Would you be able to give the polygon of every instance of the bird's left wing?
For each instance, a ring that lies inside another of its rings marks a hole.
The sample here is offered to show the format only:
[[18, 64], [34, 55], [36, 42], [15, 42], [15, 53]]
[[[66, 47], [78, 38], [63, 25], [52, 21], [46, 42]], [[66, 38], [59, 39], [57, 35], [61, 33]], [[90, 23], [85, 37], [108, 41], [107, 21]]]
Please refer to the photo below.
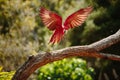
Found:
[[69, 28], [73, 28], [81, 25], [86, 19], [88, 15], [92, 10], [92, 7], [86, 7], [88, 8], [84, 8], [79, 10], [67, 17], [67, 18], [64, 23], [64, 26], [65, 30], [68, 30]]

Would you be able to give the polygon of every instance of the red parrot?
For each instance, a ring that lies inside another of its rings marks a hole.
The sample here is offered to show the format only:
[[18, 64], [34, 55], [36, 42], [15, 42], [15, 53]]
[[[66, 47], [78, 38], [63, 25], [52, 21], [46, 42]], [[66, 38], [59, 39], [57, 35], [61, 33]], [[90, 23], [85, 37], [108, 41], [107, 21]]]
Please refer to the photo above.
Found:
[[55, 43], [61, 42], [60, 41], [62, 38], [66, 30], [70, 29], [71, 28], [77, 27], [82, 25], [83, 22], [84, 24], [84, 20], [85, 21], [87, 17], [90, 13], [92, 11], [92, 7], [83, 8], [75, 12], [69, 16], [67, 18], [64, 23], [65, 24], [62, 24], [62, 20], [61, 16], [60, 16], [57, 14], [42, 7], [41, 9], [40, 7], [40, 16], [44, 24], [49, 30], [54, 31], [54, 32], [49, 42], [54, 44]]

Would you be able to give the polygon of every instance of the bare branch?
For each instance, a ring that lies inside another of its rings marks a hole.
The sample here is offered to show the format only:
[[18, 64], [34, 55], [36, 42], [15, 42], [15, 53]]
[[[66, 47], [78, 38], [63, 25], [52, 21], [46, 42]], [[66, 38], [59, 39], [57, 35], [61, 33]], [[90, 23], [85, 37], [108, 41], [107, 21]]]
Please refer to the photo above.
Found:
[[120, 29], [119, 31], [112, 35], [99, 41], [89, 45], [83, 46], [78, 46], [70, 47], [54, 51], [48, 52], [41, 52], [37, 54], [39, 55], [29, 57], [29, 58], [17, 71], [12, 79], [13, 80], [26, 80], [30, 75], [31, 74], [38, 68], [48, 63], [52, 63], [51, 62], [60, 60], [66, 58], [77, 56], [92, 57], [101, 58], [115, 60], [120, 61], [120, 56], [109, 54], [100, 53], [99, 51], [111, 46], [112, 45], [117, 43], [120, 42]]
[[95, 47], [93, 48], [97, 50], [98, 51], [99, 51], [111, 46], [112, 45], [117, 43], [120, 42], [120, 28], [116, 33], [108, 37], [94, 43], [88, 46], [91, 47]]

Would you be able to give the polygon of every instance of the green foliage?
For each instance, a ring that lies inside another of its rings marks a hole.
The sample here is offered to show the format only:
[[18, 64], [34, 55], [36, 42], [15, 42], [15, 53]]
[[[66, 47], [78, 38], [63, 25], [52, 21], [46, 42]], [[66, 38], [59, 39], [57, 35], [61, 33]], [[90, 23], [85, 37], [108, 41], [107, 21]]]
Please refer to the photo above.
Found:
[[[0, 41], [0, 61], [1, 61], [0, 65], [4, 66], [4, 69], [7, 70], [13, 70], [17, 68], [18, 68], [18, 66], [22, 64], [27, 57], [28, 55], [35, 54], [41, 50], [48, 51], [65, 47], [70, 46], [71, 43], [68, 38], [69, 34], [68, 32], [67, 34], [60, 44], [56, 45], [49, 45], [48, 43], [51, 36], [53, 32], [47, 29], [43, 24], [39, 16], [39, 8], [42, 6], [55, 12], [56, 12], [62, 16], [64, 21], [67, 16], [73, 12], [79, 9], [79, 8], [87, 6], [84, 1], [72, 0], [31, 0], [0, 0]], [[83, 5], [84, 3], [84, 6], [80, 6]]]
[[0, 65], [4, 66], [4, 69], [8, 71], [13, 70], [15, 70], [19, 65], [23, 63], [27, 56], [31, 54], [35, 54], [36, 52], [39, 48], [39, 43], [36, 39], [35, 41], [34, 33], [34, 30], [36, 26], [38, 26], [36, 21], [36, 17], [37, 13], [36, 12], [36, 8], [39, 7], [39, 2], [35, 0], [36, 1], [32, 1], [16, 0], [0, 0], [0, 41], [1, 39], [0, 44]]
[[83, 60], [78, 58], [74, 58], [70, 59], [66, 59], [59, 61], [53, 62], [52, 64], [48, 64], [44, 66], [39, 69], [38, 74], [37, 80], [69, 80], [67, 79], [72, 80], [93, 80], [94, 71], [93, 68], [89, 67], [88, 69], [86, 62], [86, 61]]
[[6, 72], [2, 72], [2, 67], [0, 65], [0, 80], [11, 80], [11, 79], [13, 76], [15, 72], [16, 71]]
[[[85, 2], [92, 5], [93, 6], [93, 10], [89, 17], [87, 19], [85, 23], [80, 27], [72, 30], [71, 34], [69, 38], [69, 40], [71, 43], [71, 45], [87, 44], [89, 44], [99, 40], [112, 34], [116, 32], [120, 27], [119, 18], [120, 20], [119, 16], [120, 18], [119, 14], [120, 14], [119, 10], [120, 6], [119, 3], [120, 5], [120, 0], [85, 0]], [[75, 37], [76, 37], [76, 39], [72, 39]], [[82, 27], [84, 28], [81, 28]]]
[[[96, 41], [108, 36], [114, 33], [119, 29], [120, 29], [120, 10], [119, 12], [120, 6], [120, 0], [0, 0], [0, 65], [4, 66], [4, 70], [9, 71], [17, 69], [22, 63], [24, 63], [28, 55], [35, 54], [39, 52], [39, 50], [48, 51], [52, 50], [66, 47], [74, 45], [80, 45], [89, 44]], [[57, 45], [50, 45], [48, 44], [51, 34], [52, 36], [52, 31], [49, 31], [43, 24], [39, 16], [39, 8], [42, 6], [55, 12], [56, 12], [63, 17], [63, 21], [72, 13], [81, 8], [88, 6], [89, 5], [93, 6], [93, 11], [82, 26], [73, 29], [68, 31], [65, 35], [62, 41]], [[113, 47], [105, 50], [104, 51], [110, 53], [120, 53], [120, 44], [116, 44], [118, 45]], [[105, 62], [104, 60], [100, 62], [103, 64]], [[99, 66], [102, 64], [99, 64], [98, 67], [105, 67], [103, 66]], [[110, 66], [115, 66], [111, 64]], [[70, 63], [68, 66], [71, 65]], [[83, 70], [85, 69], [80, 68]], [[114, 68], [117, 69], [117, 67]], [[68, 75], [67, 72], [66, 75]], [[99, 63], [98, 61], [97, 64]]]

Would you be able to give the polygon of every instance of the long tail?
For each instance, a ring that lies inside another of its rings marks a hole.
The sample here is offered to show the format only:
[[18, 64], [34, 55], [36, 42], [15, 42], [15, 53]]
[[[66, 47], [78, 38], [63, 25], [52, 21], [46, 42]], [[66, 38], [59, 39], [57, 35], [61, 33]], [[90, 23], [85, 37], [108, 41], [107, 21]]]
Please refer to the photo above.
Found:
[[64, 32], [63, 28], [59, 29], [56, 29], [51, 38], [49, 42], [50, 43], [54, 44], [55, 43], [59, 43], [61, 40], [64, 34]]

